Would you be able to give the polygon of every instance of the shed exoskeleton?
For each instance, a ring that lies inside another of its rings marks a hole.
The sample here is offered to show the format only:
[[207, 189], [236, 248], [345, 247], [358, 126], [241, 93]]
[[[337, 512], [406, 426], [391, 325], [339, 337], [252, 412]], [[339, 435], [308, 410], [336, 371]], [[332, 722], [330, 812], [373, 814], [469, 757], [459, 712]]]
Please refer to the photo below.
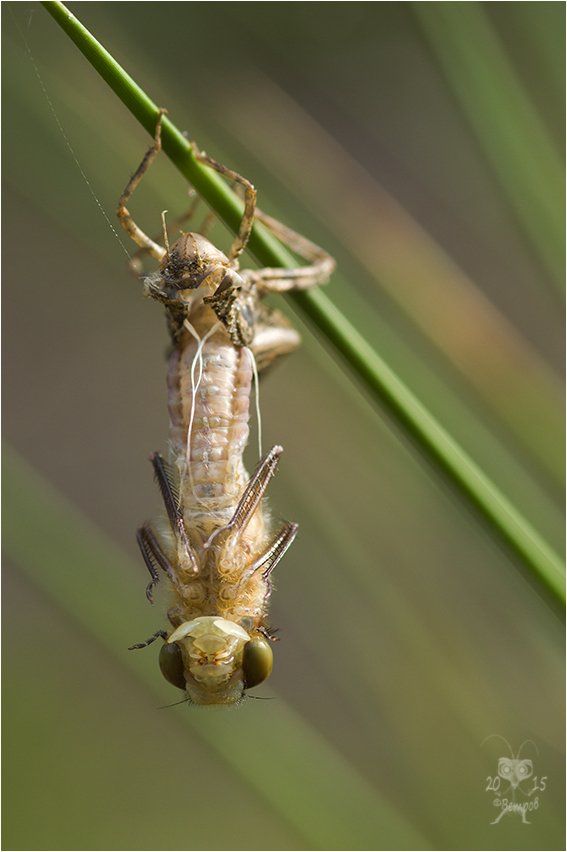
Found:
[[[264, 456], [250, 479], [241, 460], [248, 438], [248, 410], [253, 377], [299, 344], [299, 335], [283, 314], [262, 302], [264, 294], [308, 287], [327, 281], [335, 262], [322, 250], [256, 209], [256, 191], [248, 181], [192, 147], [198, 160], [244, 188], [245, 206], [239, 230], [226, 256], [200, 233], [183, 233], [170, 248], [164, 225], [165, 248], [143, 234], [124, 205], [161, 148], [162, 109], [158, 119], [154, 142], [122, 194], [117, 211], [122, 225], [139, 247], [161, 262], [158, 271], [144, 278], [144, 293], [164, 304], [172, 342], [167, 377], [170, 424], [168, 462], [156, 452], [150, 457], [166, 510], [168, 525], [155, 530], [146, 524], [137, 531], [138, 543], [151, 576], [146, 595], [152, 604], [152, 589], [163, 571], [169, 581], [172, 599], [167, 613], [172, 630], [160, 630], [137, 649], [163, 638], [159, 664], [167, 681], [186, 691], [189, 702], [205, 705], [235, 703], [270, 674], [272, 666], [271, 636], [265, 618], [271, 588], [269, 576], [297, 534], [297, 524], [285, 523], [274, 534], [261, 501], [283, 448], [275, 446]], [[239, 270], [239, 257], [246, 246], [255, 217], [311, 264], [293, 269]]]

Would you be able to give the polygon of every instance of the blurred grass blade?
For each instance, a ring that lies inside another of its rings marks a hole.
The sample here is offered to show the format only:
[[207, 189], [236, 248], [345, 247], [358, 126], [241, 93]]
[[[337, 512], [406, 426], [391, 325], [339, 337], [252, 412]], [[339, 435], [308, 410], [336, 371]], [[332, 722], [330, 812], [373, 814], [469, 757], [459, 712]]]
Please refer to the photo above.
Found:
[[[380, 401], [430, 459], [446, 474], [459, 491], [484, 517], [517, 556], [523, 560], [539, 583], [559, 602], [565, 601], [565, 575], [561, 560], [525, 519], [434, 419], [322, 292], [305, 291], [292, 294], [293, 300], [334, 347], [375, 400]], [[61, 2], [46, 2], [44, 6], [69, 34], [88, 59], [152, 135], [159, 110]], [[162, 136], [164, 150], [187, 179], [234, 232], [238, 229], [240, 202], [217, 174], [197, 163], [186, 138], [165, 118]], [[264, 266], [294, 266], [295, 262], [288, 252], [264, 229], [255, 224], [248, 248]]]
[[[525, 93], [520, 81], [480, 3], [474, 2], [413, 2], [412, 7], [467, 117], [486, 156], [531, 240], [556, 284], [563, 289], [565, 272], [564, 255], [565, 232], [564, 223], [564, 172], [560, 158], [536, 110]], [[539, 4], [537, 14], [544, 15], [547, 4]]]
[[[226, 714], [192, 711], [184, 704], [173, 710], [211, 746], [254, 791], [295, 827], [305, 839], [306, 848], [374, 849], [378, 835], [385, 849], [426, 849], [431, 847], [400, 814], [314, 729], [281, 699], [266, 704], [250, 701], [230, 715], [229, 725], [223, 723]], [[149, 626], [140, 618], [137, 624], [132, 599], [143, 599], [143, 569], [140, 564], [140, 585], [132, 583], [131, 560], [10, 447], [3, 447], [4, 548], [29, 578], [156, 693], [161, 704], [172, 701], [172, 688], [156, 672], [147, 655], [128, 652], [127, 646], [135, 636], [145, 635]]]

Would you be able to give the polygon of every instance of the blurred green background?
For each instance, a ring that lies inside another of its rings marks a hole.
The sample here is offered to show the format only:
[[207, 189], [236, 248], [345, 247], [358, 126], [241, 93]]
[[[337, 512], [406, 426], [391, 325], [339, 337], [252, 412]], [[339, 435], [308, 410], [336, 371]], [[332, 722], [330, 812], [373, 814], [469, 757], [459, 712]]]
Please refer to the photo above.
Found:
[[[40, 4], [3, 3], [4, 115], [4, 439], [15, 449], [4, 453], [4, 849], [564, 849], [563, 626], [498, 542], [357, 388], [297, 316], [304, 346], [261, 383], [264, 447], [280, 442], [286, 450], [269, 496], [274, 515], [300, 522], [300, 535], [277, 572], [270, 622], [280, 630], [273, 675], [255, 694], [272, 699], [222, 712], [163, 706], [179, 698], [158, 674], [156, 646], [135, 654], [124, 650], [164, 626], [163, 609], [145, 601], [146, 571], [135, 545], [134, 529], [160, 509], [147, 457], [167, 445], [164, 318], [126, 271], [126, 257], [68, 150], [61, 127], [111, 223], [118, 197], [150, 140]], [[556, 2], [458, 3], [120, 2], [70, 4], [71, 9], [146, 91], [207, 152], [254, 181], [262, 208], [328, 249], [339, 263], [326, 292], [553, 547], [561, 548], [563, 311], [557, 287], [562, 184], [555, 181], [563, 147], [564, 5]], [[489, 825], [499, 812], [489, 787], [500, 757], [514, 757], [521, 748], [546, 788], [517, 801], [539, 801], [526, 826], [516, 814]], [[173, 217], [187, 208], [187, 186], [163, 156], [132, 200], [131, 211], [144, 229], [157, 233], [163, 208]], [[26, 41], [56, 114], [55, 118], [28, 55]], [[247, 464], [257, 463], [252, 442]]]

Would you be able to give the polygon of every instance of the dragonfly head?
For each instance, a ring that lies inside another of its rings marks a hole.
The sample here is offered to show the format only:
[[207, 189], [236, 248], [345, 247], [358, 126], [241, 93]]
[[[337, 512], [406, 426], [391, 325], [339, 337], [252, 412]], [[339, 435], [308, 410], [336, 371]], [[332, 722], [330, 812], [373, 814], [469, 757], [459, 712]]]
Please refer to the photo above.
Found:
[[229, 266], [229, 261], [225, 254], [218, 249], [205, 237], [196, 233], [183, 233], [166, 254], [159, 267], [159, 273], [162, 279], [171, 287], [177, 290], [195, 289], [215, 270], [219, 269], [222, 277]]
[[271, 671], [273, 658], [269, 643], [259, 634], [250, 634], [238, 624], [218, 616], [204, 616], [182, 624], [172, 632], [160, 653], [160, 667], [166, 679], [179, 688], [186, 690], [193, 703], [204, 705], [236, 703], [241, 700], [246, 689], [254, 687], [267, 678]]

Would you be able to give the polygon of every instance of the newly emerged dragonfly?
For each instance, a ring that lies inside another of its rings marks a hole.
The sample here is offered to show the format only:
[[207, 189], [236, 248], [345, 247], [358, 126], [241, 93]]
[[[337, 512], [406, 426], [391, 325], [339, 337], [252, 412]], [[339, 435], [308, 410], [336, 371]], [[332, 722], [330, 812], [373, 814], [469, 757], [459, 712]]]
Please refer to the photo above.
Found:
[[[335, 263], [323, 250], [256, 209], [256, 191], [248, 181], [193, 148], [197, 159], [244, 189], [244, 211], [238, 232], [226, 256], [200, 233], [183, 233], [170, 249], [164, 224], [164, 248], [144, 234], [124, 206], [161, 148], [161, 109], [156, 129], [155, 140], [122, 194], [117, 211], [122, 225], [139, 247], [161, 262], [158, 271], [144, 278], [144, 293], [165, 305], [172, 345], [167, 376], [170, 421], [169, 462], [156, 452], [150, 457], [166, 510], [167, 523], [154, 529], [145, 524], [138, 531], [138, 543], [151, 576], [146, 595], [152, 604], [152, 589], [164, 572], [172, 593], [167, 615], [173, 629], [160, 631], [134, 648], [142, 648], [159, 638], [164, 640], [159, 659], [161, 671], [168, 681], [186, 692], [189, 702], [202, 705], [229, 704], [241, 701], [246, 691], [266, 679], [272, 668], [271, 636], [265, 620], [270, 588], [270, 575], [296, 536], [297, 524], [285, 522], [274, 534], [261, 502], [283, 448], [275, 446], [264, 456], [250, 479], [241, 460], [248, 438], [248, 411], [253, 376], [299, 344], [299, 336], [284, 315], [262, 302], [263, 295], [325, 283]], [[239, 270], [239, 257], [246, 246], [255, 217], [310, 264], [292, 269]]]

